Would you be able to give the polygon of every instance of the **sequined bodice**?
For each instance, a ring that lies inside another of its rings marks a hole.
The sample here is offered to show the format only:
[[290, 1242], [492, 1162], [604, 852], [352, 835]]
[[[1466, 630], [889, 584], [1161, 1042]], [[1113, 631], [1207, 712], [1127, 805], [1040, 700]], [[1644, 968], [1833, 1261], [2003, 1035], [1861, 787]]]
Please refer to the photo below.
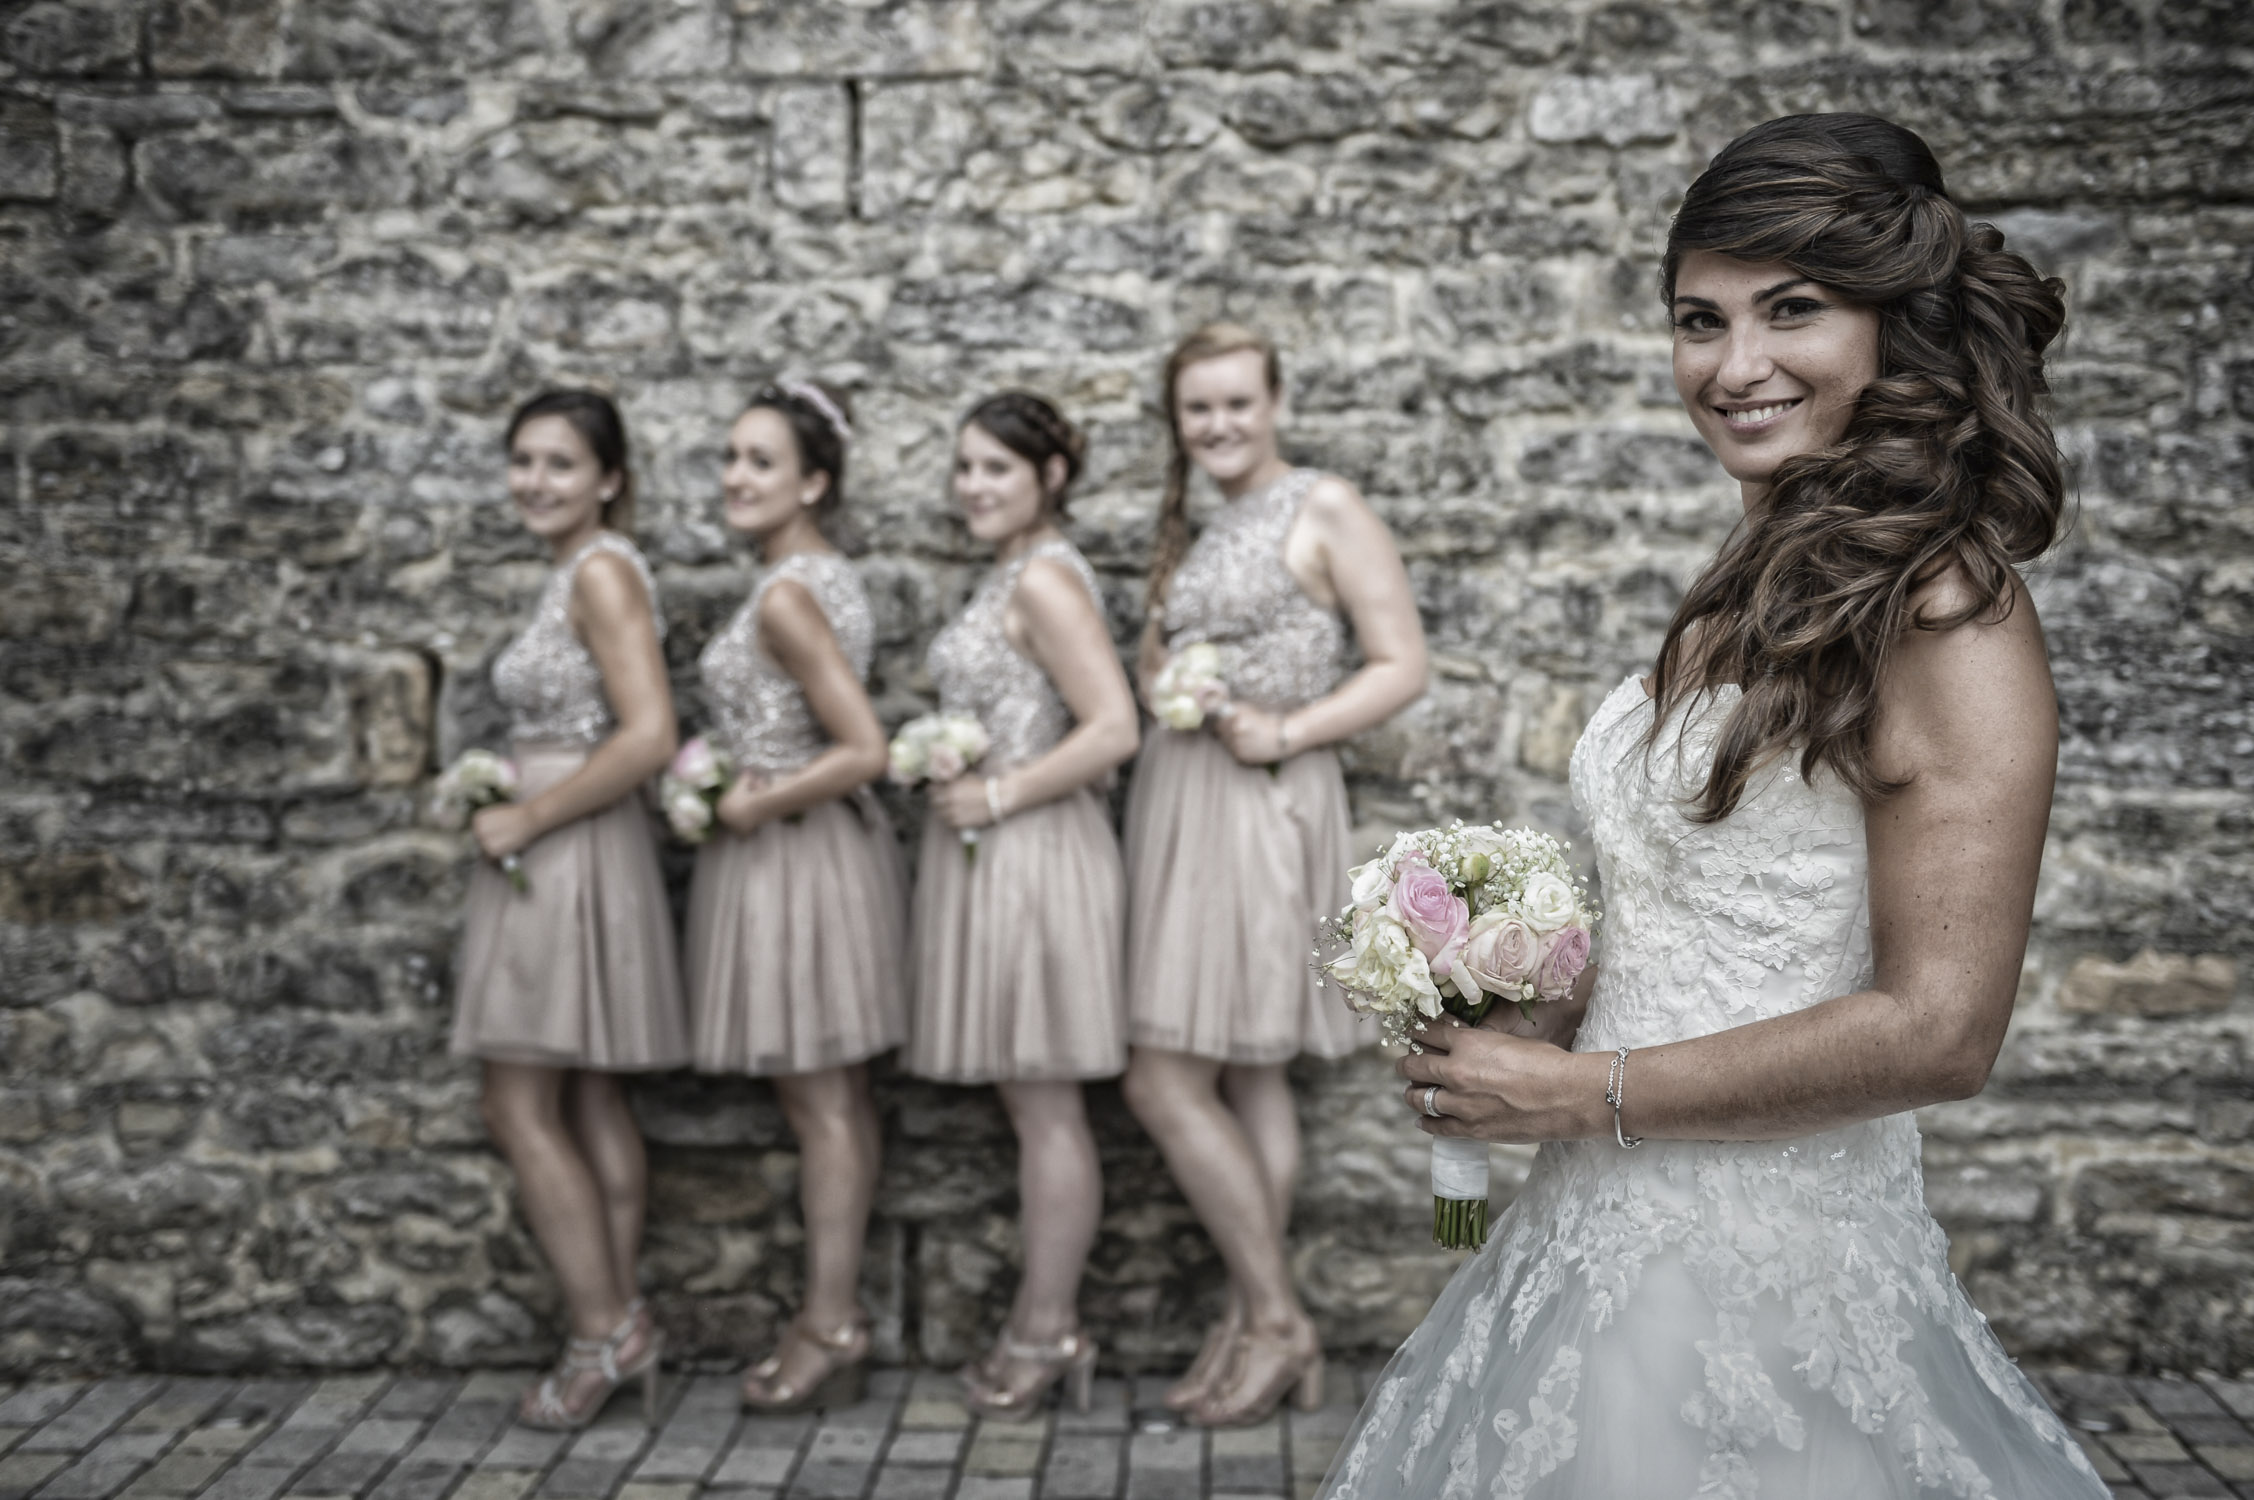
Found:
[[574, 631], [570, 618], [572, 591], [579, 566], [598, 551], [616, 554], [631, 562], [649, 595], [656, 631], [662, 640], [665, 627], [654, 578], [644, 557], [630, 541], [614, 532], [600, 531], [551, 573], [537, 601], [530, 625], [501, 652], [492, 665], [492, 679], [499, 700], [511, 711], [511, 740], [592, 745], [604, 739], [616, 726], [596, 659]]
[[989, 571], [965, 607], [932, 641], [927, 662], [939, 692], [941, 712], [974, 715], [986, 730], [991, 741], [981, 768], [997, 770], [1029, 762], [1056, 744], [1074, 725], [1073, 715], [1042, 668], [1018, 652], [1005, 637], [1004, 613], [1026, 566], [1039, 557], [1062, 561], [1080, 578], [1101, 611], [1101, 590], [1094, 572], [1079, 551], [1061, 538], [1035, 544], [1016, 558]]
[[817, 756], [831, 742], [796, 680], [774, 663], [758, 645], [758, 610], [769, 589], [786, 578], [805, 586], [823, 613], [856, 675], [866, 679], [872, 657], [874, 626], [867, 595], [854, 566], [840, 555], [824, 552], [801, 552], [785, 557], [763, 575], [744, 604], [701, 653], [698, 662], [707, 709], [719, 741], [741, 768], [770, 772], [793, 770]]
[[1205, 527], [1170, 580], [1164, 621], [1169, 651], [1203, 640], [1220, 649], [1224, 679], [1233, 700], [1263, 707], [1291, 708], [1324, 696], [1336, 686], [1345, 668], [1346, 625], [1338, 611], [1320, 606], [1304, 593], [1283, 560], [1286, 538], [1310, 489], [1323, 476], [1316, 470], [1294, 469], [1269, 485], [1230, 500]]

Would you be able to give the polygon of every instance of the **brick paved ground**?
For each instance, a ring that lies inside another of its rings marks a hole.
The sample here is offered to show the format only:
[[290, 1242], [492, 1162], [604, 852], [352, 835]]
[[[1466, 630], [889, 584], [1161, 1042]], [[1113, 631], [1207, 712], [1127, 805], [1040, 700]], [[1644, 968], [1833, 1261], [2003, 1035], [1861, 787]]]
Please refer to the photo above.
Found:
[[[1155, 1382], [1101, 1381], [1093, 1414], [1056, 1413], [1035, 1424], [974, 1423], [949, 1376], [892, 1370], [873, 1377], [868, 1400], [817, 1419], [749, 1418], [737, 1411], [734, 1376], [704, 1375], [672, 1382], [653, 1439], [634, 1400], [618, 1398], [597, 1426], [575, 1437], [512, 1428], [510, 1406], [529, 1377], [520, 1371], [428, 1378], [363, 1375], [311, 1381], [144, 1377], [12, 1387], [0, 1382], [0, 1500], [274, 1500], [287, 1496], [391, 1500], [1124, 1500], [1243, 1500], [1311, 1495], [1369, 1375], [1334, 1382], [1334, 1405], [1309, 1416], [1286, 1416], [1254, 1429], [1208, 1434], [1157, 1420]], [[2155, 1380], [2053, 1373], [2041, 1378], [2120, 1496], [2254, 1496], [2254, 1384], [2213, 1379]]]

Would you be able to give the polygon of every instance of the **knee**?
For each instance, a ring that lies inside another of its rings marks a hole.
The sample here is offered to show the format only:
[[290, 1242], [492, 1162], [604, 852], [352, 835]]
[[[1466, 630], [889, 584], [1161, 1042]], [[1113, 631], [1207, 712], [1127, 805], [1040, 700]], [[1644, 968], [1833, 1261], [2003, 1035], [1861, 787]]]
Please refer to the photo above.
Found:
[[1147, 1131], [1158, 1135], [1177, 1118], [1184, 1099], [1182, 1082], [1176, 1070], [1138, 1054], [1121, 1080], [1122, 1094], [1131, 1111]]
[[511, 1151], [537, 1128], [533, 1103], [518, 1091], [489, 1087], [480, 1097], [480, 1114], [489, 1136], [505, 1152]]

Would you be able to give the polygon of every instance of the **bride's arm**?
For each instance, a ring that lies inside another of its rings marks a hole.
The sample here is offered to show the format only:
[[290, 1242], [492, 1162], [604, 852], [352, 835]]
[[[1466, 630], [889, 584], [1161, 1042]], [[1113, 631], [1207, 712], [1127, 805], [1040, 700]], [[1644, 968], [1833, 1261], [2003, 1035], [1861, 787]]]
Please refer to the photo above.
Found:
[[[1977, 1093], [1984, 1086], [2005, 1035], [2021, 972], [2056, 766], [2057, 711], [2033, 603], [2020, 588], [2008, 616], [1943, 632], [1910, 631], [1900, 640], [1882, 683], [1872, 747], [1876, 770], [1906, 787], [1866, 811], [1875, 984], [1802, 1011], [1690, 1040], [1633, 1050], [1626, 1067], [1621, 1125], [1630, 1135], [1699, 1139], [1767, 1139], [1797, 1136]], [[1512, 1141], [1610, 1136], [1614, 1118], [1603, 1100], [1610, 1053], [1564, 1054], [1540, 1044], [1482, 1030], [1436, 1036], [1434, 1052], [1403, 1059], [1401, 1072], [1414, 1084], [1439, 1082], [1445, 1120], [1424, 1122], [1433, 1133]]]

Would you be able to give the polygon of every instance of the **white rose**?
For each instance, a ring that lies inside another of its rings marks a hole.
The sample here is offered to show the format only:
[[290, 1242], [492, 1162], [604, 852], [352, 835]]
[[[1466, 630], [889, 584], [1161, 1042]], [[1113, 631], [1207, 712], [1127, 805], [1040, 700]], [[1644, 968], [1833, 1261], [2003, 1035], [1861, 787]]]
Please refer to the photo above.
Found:
[[1159, 697], [1154, 704], [1154, 710], [1158, 718], [1170, 728], [1185, 732], [1194, 731], [1202, 724], [1204, 713], [1193, 696], [1183, 693]]
[[1528, 878], [1521, 892], [1520, 910], [1527, 924], [1539, 933], [1547, 934], [1572, 922], [1577, 913], [1577, 903], [1572, 887], [1557, 875], [1538, 871]]
[[1352, 903], [1358, 910], [1373, 911], [1384, 905], [1390, 894], [1393, 882], [1386, 861], [1378, 858], [1350, 870]]

